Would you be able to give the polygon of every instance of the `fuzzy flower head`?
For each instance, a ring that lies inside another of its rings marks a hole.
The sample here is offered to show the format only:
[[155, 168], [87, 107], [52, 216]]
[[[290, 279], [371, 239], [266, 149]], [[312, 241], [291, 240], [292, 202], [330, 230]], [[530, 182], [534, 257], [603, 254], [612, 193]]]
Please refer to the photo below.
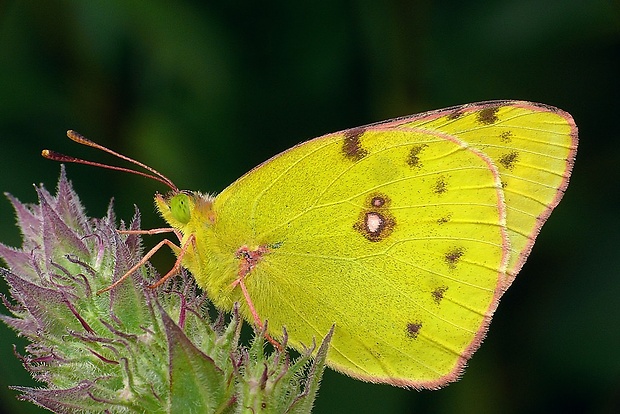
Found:
[[[310, 349], [293, 364], [284, 351], [265, 355], [263, 336], [258, 334], [249, 348], [238, 345], [241, 322], [236, 312], [227, 324], [221, 314], [214, 323], [209, 320], [206, 298], [196, 292], [193, 281], [183, 272], [179, 278], [156, 290], [146, 287], [159, 276], [150, 266], [145, 266], [108, 293], [97, 295], [96, 291], [109, 286], [141, 260], [142, 252], [140, 237], [135, 234], [119, 234], [111, 204], [106, 216], [100, 219], [88, 218], [62, 167], [56, 195], [52, 195], [42, 186], [36, 188], [39, 204], [24, 204], [7, 194], [14, 207], [23, 239], [21, 249], [0, 244], [0, 255], [8, 266], [0, 271], [8, 285], [13, 299], [1, 298], [10, 315], [0, 315], [0, 320], [30, 341], [23, 356], [17, 355], [35, 379], [45, 384], [44, 388], [12, 387], [21, 392], [20, 397], [55, 412], [70, 413], [83, 412], [224, 413], [250, 409], [254, 412], [285, 413], [301, 413], [310, 412], [323, 369], [328, 337], [312, 360]], [[139, 229], [140, 217], [137, 211], [128, 225], [121, 223], [120, 229]]]

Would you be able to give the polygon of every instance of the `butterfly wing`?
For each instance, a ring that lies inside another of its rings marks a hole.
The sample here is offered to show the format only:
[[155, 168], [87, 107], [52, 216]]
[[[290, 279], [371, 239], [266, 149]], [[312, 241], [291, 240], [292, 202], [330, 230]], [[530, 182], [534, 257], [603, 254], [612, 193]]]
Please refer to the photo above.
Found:
[[570, 114], [553, 107], [541, 104], [519, 101], [495, 101], [459, 106], [440, 111], [434, 111], [409, 119], [388, 122], [385, 126], [393, 126], [441, 131], [456, 136], [489, 156], [500, 172], [507, 213], [507, 226], [511, 244], [511, 257], [508, 270], [507, 288], [523, 265], [542, 226], [561, 199], [568, 184], [577, 148], [577, 128]]
[[[215, 199], [213, 208], [217, 216], [213, 229], [214, 240], [207, 255], [217, 257], [215, 270], [224, 274], [217, 282], [208, 282], [207, 290], [221, 307], [238, 300], [245, 318], [252, 319], [239, 289], [227, 289], [236, 276], [234, 262], [240, 248], [262, 249], [261, 257], [244, 281], [259, 318], [269, 321], [270, 333], [277, 338], [285, 325], [292, 346], [299, 348], [326, 334], [332, 325], [336, 325], [327, 364], [354, 377], [366, 380], [420, 388], [435, 388], [457, 378], [466, 361], [480, 344], [507, 281], [506, 272], [516, 263], [510, 246], [512, 233], [531, 235], [540, 222], [507, 225], [508, 217], [505, 186], [536, 185], [536, 178], [501, 174], [501, 151], [485, 140], [474, 141], [479, 135], [500, 136], [504, 129], [483, 111], [491, 108], [498, 119], [520, 119], [502, 115], [521, 108], [516, 104], [485, 103], [476, 105], [450, 109], [331, 134], [301, 144], [269, 160], [235, 182]], [[509, 127], [513, 141], [536, 141], [544, 148], [544, 139], [563, 135], [565, 149], [570, 146], [570, 126], [559, 132], [548, 132], [542, 125], [533, 128], [544, 136], [538, 139], [527, 133], [527, 127]], [[562, 190], [568, 178], [564, 178], [539, 185]], [[534, 113], [555, 113], [531, 104], [527, 111]], [[513, 169], [527, 157], [521, 151], [513, 163]], [[547, 214], [551, 202], [547, 202], [536, 216]], [[569, 123], [561, 116], [553, 123]], [[529, 162], [541, 170], [536, 158]]]

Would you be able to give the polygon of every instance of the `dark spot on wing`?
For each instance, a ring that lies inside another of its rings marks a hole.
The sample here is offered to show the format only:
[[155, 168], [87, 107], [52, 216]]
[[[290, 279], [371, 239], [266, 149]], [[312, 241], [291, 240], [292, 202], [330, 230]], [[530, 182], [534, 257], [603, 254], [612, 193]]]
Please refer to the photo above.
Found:
[[379, 242], [389, 236], [394, 230], [396, 223], [395, 219], [389, 208], [391, 200], [386, 194], [380, 193], [373, 193], [368, 196], [364, 204], [365, 208], [361, 211], [357, 221], [353, 224], [353, 228], [371, 242]]
[[421, 168], [422, 164], [419, 157], [420, 152], [427, 146], [426, 144], [422, 144], [420, 145], [415, 145], [411, 148], [407, 158], [407, 163], [410, 167], [415, 168]]
[[353, 161], [358, 161], [365, 157], [368, 153], [368, 151], [362, 147], [361, 138], [365, 131], [365, 128], [356, 128], [345, 131], [344, 136], [343, 146], [342, 150], [345, 157]]
[[386, 203], [387, 198], [381, 195], [376, 195], [371, 198], [371, 204], [370, 202], [371, 207], [375, 207], [380, 208], [378, 207], [383, 207]]
[[478, 112], [477, 120], [480, 124], [487, 125], [492, 125], [498, 121], [497, 113], [499, 109], [498, 105], [485, 108]]
[[411, 322], [407, 324], [406, 328], [407, 336], [412, 339], [417, 339], [417, 337], [422, 327], [422, 323], [419, 321], [414, 321], [416, 322]]
[[505, 154], [500, 157], [499, 162], [503, 167], [509, 170], [512, 170], [517, 162], [518, 162], [519, 157], [519, 153], [516, 151], [512, 151], [512, 152]]
[[500, 134], [500, 141], [501, 141], [505, 143], [509, 143], [512, 141], [513, 133], [510, 131], [505, 131]]
[[464, 249], [461, 247], [456, 247], [446, 253], [444, 257], [446, 263], [450, 269], [455, 269], [457, 265], [461, 259], [464, 254]]
[[433, 300], [438, 304], [440, 304], [443, 298], [445, 293], [448, 289], [448, 287], [446, 286], [439, 286], [432, 292]]
[[460, 118], [463, 114], [463, 107], [460, 107], [453, 110], [453, 111], [446, 116], [448, 120], [454, 120]]
[[433, 192], [439, 195], [446, 193], [448, 190], [446, 181], [444, 177], [440, 176], [436, 181], [433, 187]]

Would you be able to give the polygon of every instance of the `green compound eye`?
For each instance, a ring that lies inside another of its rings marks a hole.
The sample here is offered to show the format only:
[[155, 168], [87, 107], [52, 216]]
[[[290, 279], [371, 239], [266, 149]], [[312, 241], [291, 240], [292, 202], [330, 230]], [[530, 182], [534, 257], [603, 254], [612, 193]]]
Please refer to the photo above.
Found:
[[185, 194], [181, 193], [176, 195], [171, 198], [169, 203], [171, 212], [173, 217], [181, 223], [186, 224], [190, 221], [191, 215], [189, 205], [189, 197]]

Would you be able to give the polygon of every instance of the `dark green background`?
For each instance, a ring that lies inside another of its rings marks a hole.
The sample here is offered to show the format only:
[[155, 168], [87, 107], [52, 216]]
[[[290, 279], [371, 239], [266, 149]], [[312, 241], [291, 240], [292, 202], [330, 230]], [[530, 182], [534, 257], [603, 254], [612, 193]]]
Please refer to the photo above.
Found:
[[[620, 258], [619, 181], [620, 15], [617, 1], [554, 0], [472, 1], [331, 1], [327, 2], [269, 1], [106, 1], [0, 1], [0, 188], [26, 201], [36, 201], [32, 183], [43, 182], [53, 190], [60, 166], [38, 156], [44, 146], [90, 159], [109, 161], [108, 156], [69, 142], [63, 135], [70, 128], [161, 170], [183, 188], [217, 192], [252, 167], [296, 143], [329, 132], [385, 119], [467, 102], [491, 99], [525, 99], [558, 106], [572, 113], [580, 129], [580, 146], [572, 180], [564, 199], [545, 226], [526, 266], [500, 305], [482, 348], [475, 354], [462, 380], [440, 391], [420, 392], [358, 382], [330, 371], [326, 373], [316, 406], [316, 413], [364, 412], [425, 413], [617, 412], [620, 408]], [[135, 202], [143, 212], [145, 228], [162, 226], [152, 207], [152, 194], [163, 187], [142, 178], [73, 164], [67, 169], [91, 216], [103, 216], [109, 199], [114, 196], [119, 217], [129, 219]], [[0, 406], [9, 412], [37, 412], [29, 404], [17, 402], [8, 384], [33, 384], [12, 353], [12, 343], [24, 344], [2, 325], [0, 329]], [[13, 246], [20, 243], [9, 202], [0, 202], [0, 240]], [[158, 259], [166, 267], [167, 252]]]

